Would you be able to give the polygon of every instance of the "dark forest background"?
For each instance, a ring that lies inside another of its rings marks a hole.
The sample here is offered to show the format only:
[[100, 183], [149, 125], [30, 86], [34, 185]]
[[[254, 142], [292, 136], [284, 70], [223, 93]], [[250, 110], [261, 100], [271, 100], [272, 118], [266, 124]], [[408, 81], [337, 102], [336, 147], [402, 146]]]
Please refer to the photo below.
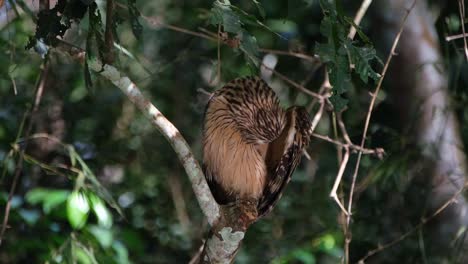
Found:
[[[170, 144], [118, 88], [89, 67], [89, 59], [96, 58], [114, 66], [136, 84], [147, 98], [177, 127], [200, 162], [203, 113], [208, 94], [234, 78], [251, 75], [262, 76], [277, 93], [283, 106], [305, 105], [313, 118], [320, 108], [317, 98], [300, 89], [331, 95], [307, 151], [311, 159], [303, 158], [282, 198], [272, 213], [249, 228], [236, 259], [236, 263], [356, 263], [360, 260], [370, 263], [467, 263], [466, 226], [468, 222], [468, 206], [464, 198], [466, 163], [464, 151], [468, 143], [468, 49], [462, 37], [467, 21], [465, 1], [416, 1], [390, 0], [372, 1], [361, 22], [355, 36], [349, 38], [348, 34], [362, 2], [341, 0], [241, 1], [166, 0], [150, 1], [123, 0], [103, 1], [68, 0], [50, 1], [0, 0], [0, 218], [2, 224], [0, 263], [188, 263], [199, 249], [209, 229], [186, 174]], [[350, 156], [337, 194], [347, 209], [351, 190], [353, 199], [350, 222], [329, 195], [345, 154], [348, 135]], [[402, 33], [382, 85], [378, 84], [399, 29]], [[378, 153], [366, 154], [357, 163], [358, 151], [364, 133], [366, 150]], [[364, 128], [369, 111], [372, 115], [366, 133]], [[374, 108], [368, 107], [378, 86]], [[357, 164], [359, 168], [355, 184], [352, 179]]]

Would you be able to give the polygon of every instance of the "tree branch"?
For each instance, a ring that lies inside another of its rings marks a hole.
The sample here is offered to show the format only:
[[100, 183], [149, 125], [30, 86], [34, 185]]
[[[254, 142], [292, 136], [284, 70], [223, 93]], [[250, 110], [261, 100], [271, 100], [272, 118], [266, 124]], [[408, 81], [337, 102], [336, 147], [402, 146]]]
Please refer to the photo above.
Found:
[[[26, 146], [27, 142], [20, 150], [19, 155], [18, 160], [17, 160], [12, 183], [5, 208], [4, 213], [1, 230], [0, 231], [0, 246], [2, 243], [4, 234], [7, 228], [12, 199], [15, 192], [21, 174], [23, 169], [23, 164]], [[38, 109], [40, 104], [45, 86], [46, 81], [49, 71], [48, 60], [46, 59], [43, 66], [37, 86], [35, 94], [34, 102], [32, 108], [30, 112], [30, 116], [24, 136], [28, 138], [32, 131], [33, 127], [34, 116]], [[18, 133], [17, 141], [21, 134], [22, 126]]]
[[[362, 137], [360, 147], [364, 148], [365, 143], [368, 130], [373, 109], [382, 84], [386, 74], [391, 61], [395, 53], [395, 50], [398, 44], [405, 25], [408, 18], [415, 5], [417, 0], [413, 0], [412, 4], [408, 10], [406, 10], [406, 13], [401, 22], [399, 30], [393, 42], [392, 46], [381, 74], [381, 76], [375, 89], [372, 94], [372, 98], [369, 106], [366, 118]], [[349, 197], [348, 206], [347, 210], [348, 212], [345, 225], [347, 226], [346, 230], [350, 230], [349, 226], [351, 221], [352, 210], [354, 189], [358, 173], [363, 152], [359, 150], [357, 159], [352, 179], [351, 187], [349, 193]], [[346, 234], [347, 239], [345, 241], [345, 251], [349, 252], [349, 245], [351, 241], [350, 234]]]
[[219, 217], [220, 214], [218, 205], [214, 199], [208, 186], [203, 173], [188, 144], [177, 129], [150, 101], [146, 99], [138, 88], [127, 76], [123, 75], [114, 67], [110, 65], [103, 65], [98, 59], [91, 59], [88, 61], [90, 70], [91, 69], [110, 81], [122, 91], [164, 136], [169, 142], [176, 153], [184, 168], [192, 184], [193, 189], [199, 204], [210, 225], [213, 226]]
[[115, 57], [114, 50], [113, 23], [114, 10], [115, 7], [114, 0], [107, 0], [106, 13], [105, 37], [104, 45], [105, 45], [104, 63], [108, 64], [112, 64], [114, 61]]
[[[354, 23], [357, 27], [359, 25], [362, 19], [367, 11], [369, 7], [372, 2], [372, 0], [363, 0], [359, 9], [354, 19]], [[357, 31], [357, 30], [354, 25], [351, 25], [350, 31], [348, 35], [348, 38], [353, 39]]]

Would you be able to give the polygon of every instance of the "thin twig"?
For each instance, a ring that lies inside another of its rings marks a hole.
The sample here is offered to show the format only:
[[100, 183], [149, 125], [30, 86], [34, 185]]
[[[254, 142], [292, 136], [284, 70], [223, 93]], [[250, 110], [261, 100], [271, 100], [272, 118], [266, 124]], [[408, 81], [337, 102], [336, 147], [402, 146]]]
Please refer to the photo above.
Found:
[[[388, 56], [377, 85], [375, 91], [373, 92], [371, 101], [368, 110], [365, 122], [363, 134], [360, 146], [363, 149], [365, 142], [370, 121], [375, 103], [387, 71], [390, 63], [392, 59], [399, 41], [408, 17], [415, 5], [417, 0], [414, 0], [411, 6], [407, 11], [401, 22], [400, 29], [394, 40], [392, 47]], [[353, 173], [351, 186], [349, 194], [348, 211], [351, 213], [352, 209], [353, 197], [354, 190], [357, 177], [359, 170], [360, 163], [362, 156], [362, 151], [358, 151], [358, 156], [355, 167], [354, 173]], [[349, 226], [351, 218], [351, 214], [347, 215], [346, 224]], [[350, 240], [345, 242], [345, 247], [349, 247]]]
[[115, 4], [114, 5], [114, 0], [105, 0], [107, 1], [106, 10], [106, 18], [105, 33], [105, 37], [104, 46], [105, 44], [104, 53], [104, 57], [103, 59], [105, 64], [112, 64], [114, 61], [115, 56], [114, 55], [114, 46], [113, 25], [113, 20]]
[[315, 131], [315, 129], [321, 119], [322, 115], [324, 109], [325, 101], [323, 101], [320, 103], [320, 107], [318, 111], [315, 115], [312, 121], [311, 130], [311, 132]]
[[380, 159], [385, 153], [384, 149], [380, 148], [372, 149], [362, 148], [359, 146], [351, 143], [351, 144], [341, 142], [333, 139], [328, 136], [321, 135], [313, 132], [312, 136], [331, 143], [336, 145], [342, 148], [347, 148], [356, 152], [359, 151], [365, 154], [377, 155]]
[[449, 206], [453, 203], [455, 203], [459, 195], [468, 187], [468, 183], [464, 183], [466, 184], [459, 190], [449, 199], [434, 212], [434, 213], [427, 217], [422, 217], [419, 223], [411, 229], [400, 236], [396, 239], [385, 244], [381, 245], [374, 249], [367, 252], [368, 253], [357, 262], [360, 264], [364, 264], [364, 261], [370, 257], [388, 248], [389, 248], [402, 241], [418, 230], [424, 225], [430, 221], [442, 212]]
[[[200, 27], [200, 32], [190, 30], [177, 26], [163, 23], [162, 21], [146, 16], [141, 17], [146, 20], [149, 24], [155, 27], [161, 27], [165, 28], [182, 33], [202, 38], [207, 40], [214, 41], [220, 41], [224, 44], [230, 46], [231, 41], [224, 39], [224, 40], [216, 35], [216, 34], [210, 31]], [[259, 52], [269, 53], [288, 56], [294, 57], [309, 61], [315, 63], [320, 63], [320, 60], [318, 56], [312, 56], [302, 53], [287, 51], [263, 48], [259, 48]]]
[[184, 232], [186, 236], [189, 236], [191, 232], [191, 222], [187, 210], [186, 204], [184, 198], [184, 194], [181, 182], [179, 173], [174, 173], [167, 178], [170, 192], [173, 200], [177, 218], [181, 226], [182, 231]]
[[459, 11], [461, 23], [463, 37], [464, 45], [464, 49], [466, 58], [468, 61], [468, 44], [465, 35], [466, 34], [465, 29], [465, 21], [464, 23], [465, 17], [465, 9], [464, 0], [458, 0]]
[[[291, 51], [287, 51], [271, 49], [263, 48], [259, 48], [259, 51], [265, 53], [269, 53], [278, 55], [282, 55], [294, 57], [309, 61], [313, 63], [317, 63], [321, 64], [320, 57], [319, 59], [318, 55], [311, 56], [304, 53], [295, 52]], [[200, 32], [201, 31], [210, 37], [214, 39], [218, 38], [215, 33], [212, 32], [204, 28], [199, 28]], [[224, 44], [231, 46], [230, 43], [233, 43], [233, 40], [223, 39]]]
[[468, 37], [468, 33], [464, 33], [466, 34], [459, 34], [450, 36], [446, 36], [445, 39], [447, 42], [458, 39]]
[[[221, 59], [220, 38], [218, 37], [217, 40], [217, 56], [218, 60], [217, 65], [217, 78], [219, 84], [221, 81]], [[218, 36], [222, 33], [221, 32], [221, 25], [218, 25]]]
[[[220, 42], [220, 39], [223, 44], [227, 44], [225, 40], [217, 36], [213, 36], [189, 30], [175, 26], [162, 23], [162, 22], [143, 16], [143, 18], [147, 19], [150, 23], [173, 30], [179, 32], [195, 36], [206, 39], [211, 41], [215, 41]], [[284, 75], [269, 67], [262, 63], [262, 64], [266, 69], [270, 70], [274, 73], [279, 77], [294, 87], [307, 94], [314, 97], [321, 99], [328, 96], [324, 96], [317, 93], [311, 91], [307, 89], [301, 85], [293, 81]], [[288, 52], [281, 53], [285, 55], [287, 54], [293, 56], [298, 57], [298, 53], [293, 53], [294, 55]], [[313, 57], [309, 56], [308, 60]], [[318, 60], [314, 58], [314, 62]], [[274, 50], [268, 50], [269, 52]], [[304, 60], [307, 57], [303, 57]], [[280, 50], [276, 52], [281, 52]]]
[[168, 24], [163, 23], [161, 20], [154, 18], [142, 15], [141, 17], [147, 21], [151, 26], [156, 27], [160, 27], [169, 29], [178, 32], [198, 37], [208, 40], [212, 41], [216, 41], [217, 37], [212, 37], [208, 35], [183, 28], [176, 26]]
[[[369, 7], [372, 2], [372, 0], [363, 0], [359, 9], [354, 19], [354, 24], [358, 27], [362, 19], [367, 11]], [[349, 40], [350, 39], [354, 39], [357, 29], [353, 26], [355, 25], [351, 25], [350, 31], [348, 35]]]
[[318, 56], [312, 56], [302, 53], [295, 52], [289, 51], [285, 51], [272, 49], [260, 48], [259, 50], [260, 52], [269, 53], [273, 54], [290, 56], [298, 58], [315, 63], [321, 63], [321, 62]]
[[342, 119], [342, 113], [344, 112], [339, 112], [341, 113], [337, 113], [337, 122], [344, 139], [347, 144], [352, 145], [351, 139], [350, 138], [347, 132], [346, 128]]
[[340, 184], [345, 169], [349, 159], [349, 149], [345, 147], [345, 153], [341, 162], [341, 164], [336, 178], [332, 189], [330, 193], [330, 197], [333, 198], [338, 205], [342, 211], [346, 216], [350, 214], [349, 213], [345, 208], [338, 198], [337, 193], [338, 188]]
[[[13, 180], [8, 197], [4, 212], [4, 216], [0, 233], [0, 246], [2, 243], [3, 239], [8, 223], [9, 215], [11, 207], [11, 202], [14, 194], [23, 168], [24, 154], [27, 144], [24, 144], [19, 153], [19, 156], [16, 165]], [[30, 112], [30, 118], [27, 127], [25, 131], [25, 137], [29, 137], [32, 131], [33, 125], [34, 117], [39, 107], [42, 97], [49, 69], [47, 57], [44, 63], [43, 68], [40, 74], [39, 82], [38, 82], [35, 94], [34, 102], [32, 108]]]
[[320, 100], [323, 100], [331, 95], [328, 94], [322, 95], [320, 94], [309, 90], [303, 86], [295, 82], [289, 78], [270, 67], [269, 67], [262, 62], [262, 66], [276, 74], [279, 78], [283, 80], [295, 88], [308, 95], [315, 97]]
[[168, 141], [176, 153], [190, 180], [196, 197], [202, 210], [211, 226], [215, 224], [219, 217], [220, 213], [220, 208], [214, 199], [206, 181], [203, 173], [188, 144], [175, 126], [147, 99], [143, 95], [136, 85], [128, 77], [124, 75], [117, 69], [111, 65], [105, 64], [95, 58], [87, 60], [91, 69], [110, 81], [122, 91], [137, 108], [143, 113]]

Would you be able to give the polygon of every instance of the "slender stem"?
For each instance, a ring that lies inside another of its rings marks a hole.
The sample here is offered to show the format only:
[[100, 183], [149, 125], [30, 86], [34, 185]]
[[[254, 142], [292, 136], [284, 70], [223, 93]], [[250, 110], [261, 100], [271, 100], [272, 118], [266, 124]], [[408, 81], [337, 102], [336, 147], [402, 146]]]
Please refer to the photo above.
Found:
[[122, 91], [136, 107], [140, 109], [143, 113], [168, 141], [176, 153], [190, 179], [195, 195], [198, 200], [199, 204], [207, 219], [209, 224], [213, 226], [219, 218], [220, 212], [220, 208], [214, 199], [206, 181], [202, 170], [194, 156], [188, 144], [178, 130], [150, 101], [145, 98], [137, 86], [126, 76], [121, 74], [113, 65], [104, 64], [95, 58], [88, 61], [90, 69], [91, 69], [110, 81]]
[[[414, 0], [411, 6], [407, 11], [401, 22], [400, 29], [398, 33], [395, 38], [389, 54], [383, 69], [379, 80], [375, 90], [372, 95], [372, 98], [368, 110], [365, 122], [363, 134], [361, 141], [360, 147], [364, 149], [364, 146], [373, 109], [378, 95], [382, 84], [388, 69], [390, 63], [392, 59], [399, 41], [408, 17], [415, 5], [417, 0]], [[346, 224], [348, 226], [347, 230], [350, 230], [349, 226], [351, 221], [353, 198], [354, 190], [362, 156], [363, 152], [359, 150], [354, 172], [352, 177], [352, 181], [350, 190], [349, 194], [348, 209], [349, 214], [347, 215]], [[349, 248], [349, 244], [351, 243], [351, 239], [345, 241], [345, 248]]]
[[466, 34], [465, 29], [465, 9], [464, 0], [458, 0], [459, 10], [460, 17], [462, 30], [464, 45], [464, 50], [467, 61], [468, 61], [468, 44], [465, 35]]
[[[20, 150], [18, 160], [17, 159], [13, 180], [8, 197], [4, 212], [4, 215], [0, 232], [0, 245], [1, 245], [8, 223], [9, 215], [11, 207], [11, 202], [17, 186], [23, 168], [24, 152], [27, 146], [23, 146]], [[48, 64], [48, 59], [46, 58], [44, 63], [43, 68], [40, 74], [39, 82], [38, 82], [35, 94], [34, 102], [31, 109], [30, 114], [30, 118], [25, 131], [25, 137], [29, 137], [32, 131], [35, 113], [36, 113], [39, 107], [42, 97], [49, 69]]]
[[[354, 23], [357, 27], [359, 25], [362, 19], [367, 11], [369, 7], [372, 2], [372, 0], [363, 0], [359, 9], [354, 19]], [[357, 30], [354, 25], [351, 25], [350, 31], [347, 38], [354, 39]]]
[[103, 59], [105, 64], [111, 64], [113, 63], [115, 58], [114, 49], [113, 23], [114, 10], [115, 8], [114, 0], [107, 0], [106, 13], [105, 39], [104, 43], [105, 47], [105, 54]]

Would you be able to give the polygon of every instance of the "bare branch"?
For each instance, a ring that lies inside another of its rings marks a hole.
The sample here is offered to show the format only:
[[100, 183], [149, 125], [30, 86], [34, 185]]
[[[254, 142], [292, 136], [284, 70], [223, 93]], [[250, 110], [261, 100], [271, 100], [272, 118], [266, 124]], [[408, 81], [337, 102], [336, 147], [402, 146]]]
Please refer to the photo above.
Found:
[[302, 53], [294, 52], [290, 51], [286, 51], [271, 49], [261, 48], [258, 50], [265, 53], [269, 53], [273, 54], [290, 56], [298, 58], [315, 63], [322, 63], [317, 55], [312, 56]]
[[340, 208], [344, 214], [348, 216], [349, 214], [349, 210], [348, 212], [338, 198], [337, 193], [338, 188], [340, 184], [343, 174], [349, 159], [349, 149], [345, 147], [345, 153], [342, 161], [336, 178], [332, 189], [330, 193], [330, 197], [333, 198]]
[[372, 149], [362, 148], [359, 146], [351, 143], [351, 144], [341, 142], [333, 139], [328, 136], [322, 135], [313, 132], [312, 136], [331, 143], [336, 145], [342, 148], [348, 148], [351, 150], [355, 151], [359, 151], [365, 154], [377, 155], [377, 157], [382, 158], [385, 153], [384, 149], [380, 148]]
[[[381, 78], [379, 80], [375, 90], [372, 95], [371, 103], [370, 103], [366, 118], [365, 123], [363, 134], [360, 146], [363, 149], [365, 142], [370, 121], [372, 115], [372, 111], [382, 84], [390, 63], [392, 59], [399, 41], [400, 37], [402, 33], [407, 19], [411, 11], [414, 7], [416, 3], [416, 0], [414, 0], [411, 6], [407, 11], [402, 21], [399, 32], [396, 36], [389, 54], [381, 74]], [[354, 188], [357, 176], [359, 169], [360, 161], [363, 153], [359, 150], [358, 157], [353, 175], [352, 183], [350, 193], [350, 197], [348, 205], [348, 211], [351, 211], [352, 207], [352, 200]], [[347, 222], [350, 223], [350, 217], [348, 217]]]
[[367, 252], [368, 253], [357, 262], [360, 264], [364, 264], [364, 261], [370, 257], [380, 252], [393, 246], [402, 241], [421, 228], [425, 224], [433, 219], [442, 212], [449, 206], [457, 201], [458, 197], [468, 186], [466, 183], [462, 188], [457, 191], [453, 196], [438, 208], [434, 213], [427, 217], [422, 217], [419, 223], [411, 229], [400, 236], [396, 239], [382, 245], [380, 245], [376, 248]]
[[[371, 101], [368, 110], [366, 118], [360, 147], [363, 148], [364, 146], [370, 121], [375, 103], [390, 63], [392, 59], [399, 41], [408, 17], [411, 12], [416, 4], [416, 0], [414, 0], [411, 6], [407, 11], [401, 22], [400, 29], [394, 40], [392, 47], [388, 56], [377, 85], [375, 91], [373, 92]], [[346, 230], [350, 231], [349, 227], [351, 220], [352, 207], [354, 190], [361, 160], [363, 152], [359, 151], [352, 179], [351, 187], [349, 193], [349, 198], [347, 211], [350, 213], [347, 216], [345, 225], [347, 226]], [[346, 239], [345, 244], [345, 251], [349, 252], [349, 244], [351, 243], [351, 239]], [[348, 234], [344, 234], [348, 237], [351, 236]]]
[[[372, 2], [372, 0], [363, 0], [359, 9], [354, 19], [354, 23], [357, 27], [359, 25], [362, 19], [367, 11], [369, 7]], [[356, 29], [353, 24], [350, 29], [350, 31], [347, 38], [354, 39], [357, 29]]]
[[[221, 81], [221, 57], [220, 38], [218, 37], [217, 42], [217, 60], [218, 58], [217, 66], [217, 75], [218, 83], [222, 82]], [[221, 25], [218, 25], [218, 36], [222, 33], [221, 32]]]
[[446, 36], [445, 39], [447, 42], [458, 39], [463, 38], [464, 38], [468, 37], [468, 33], [464, 33], [466, 34], [459, 34], [451, 36]]
[[315, 97], [320, 100], [324, 100], [326, 98], [330, 96], [330, 94], [328, 94], [322, 95], [315, 92], [309, 90], [303, 86], [295, 82], [286, 76], [273, 69], [262, 63], [262, 66], [276, 74], [278, 77], [286, 82], [290, 85], [302, 92], [308, 95]]
[[468, 59], [468, 44], [465, 35], [466, 34], [465, 29], [465, 9], [464, 0], [458, 0], [459, 11], [461, 23], [463, 39], [464, 43], [464, 50], [467, 61]]
[[112, 64], [115, 58], [114, 49], [113, 23], [114, 9], [115, 7], [114, 0], [107, 0], [106, 13], [105, 37], [104, 46], [105, 44], [104, 54], [105, 52], [104, 57], [103, 59], [106, 64]]
[[[4, 213], [0, 235], [0, 245], [1, 245], [8, 223], [9, 215], [11, 207], [11, 201], [16, 190], [17, 184], [21, 174], [23, 167], [24, 156], [25, 152], [26, 146], [23, 146], [19, 152], [19, 156], [16, 164], [13, 181], [10, 190], [5, 208]], [[44, 63], [43, 68], [40, 74], [40, 78], [36, 89], [34, 101], [32, 108], [30, 112], [30, 118], [26, 129], [24, 134], [26, 138], [31, 134], [33, 126], [33, 119], [39, 107], [42, 97], [45, 86], [45, 84], [48, 74], [49, 69], [48, 62], [47, 58]], [[21, 127], [18, 136], [18, 140], [21, 133]]]
[[143, 113], [151, 122], [165, 137], [170, 143], [180, 160], [190, 180], [197, 199], [202, 210], [207, 218], [209, 224], [214, 225], [220, 214], [218, 205], [215, 201], [207, 184], [203, 173], [188, 144], [174, 125], [149, 101], [144, 97], [138, 88], [127, 76], [123, 75], [114, 67], [110, 65], [104, 65], [96, 59], [88, 60], [90, 69], [91, 69], [110, 81], [122, 91]]
[[315, 115], [312, 121], [311, 130], [313, 132], [321, 119], [323, 112], [325, 103], [323, 100], [320, 105], [320, 107], [318, 111]]

